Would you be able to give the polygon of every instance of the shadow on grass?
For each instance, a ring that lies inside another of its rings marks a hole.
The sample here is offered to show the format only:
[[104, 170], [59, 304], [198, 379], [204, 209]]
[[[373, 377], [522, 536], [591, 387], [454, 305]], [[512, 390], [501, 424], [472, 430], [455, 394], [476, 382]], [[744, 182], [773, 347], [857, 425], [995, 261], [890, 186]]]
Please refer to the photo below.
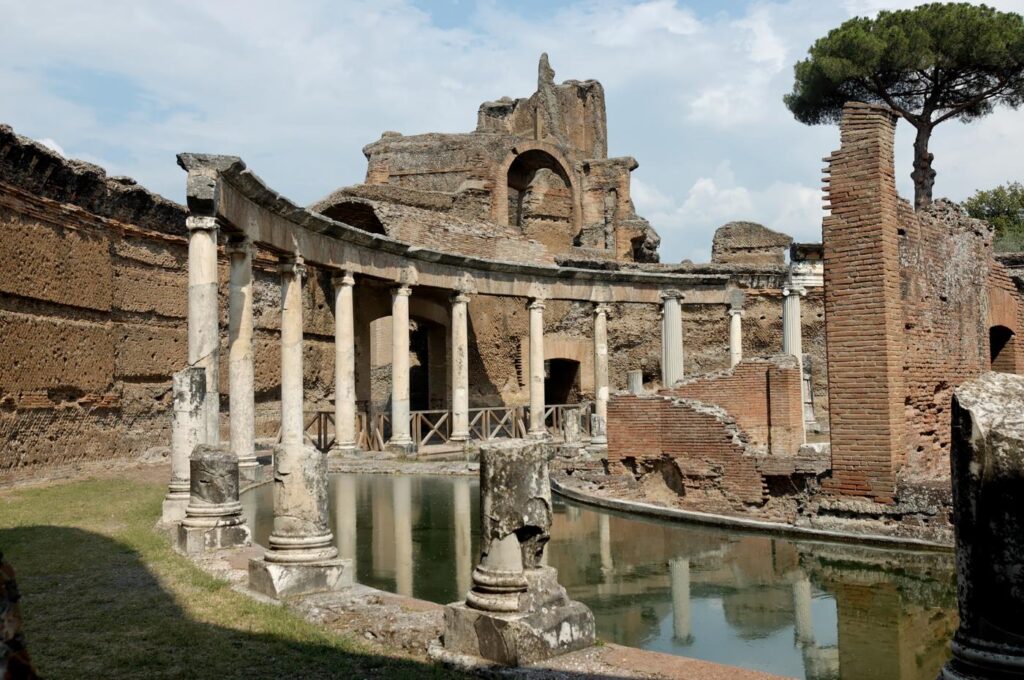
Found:
[[[160, 555], [189, 611], [185, 610], [178, 600], [149, 569], [136, 548], [103, 535], [69, 527], [27, 526], [0, 530], [0, 545], [18, 572], [29, 652], [44, 678], [290, 678], [351, 677], [355, 678], [450, 677], [458, 675], [435, 666], [374, 655], [361, 650], [358, 644], [320, 630], [280, 607], [255, 602], [231, 590], [223, 581], [215, 580], [166, 550]], [[220, 625], [214, 621], [228, 622], [237, 628]]]

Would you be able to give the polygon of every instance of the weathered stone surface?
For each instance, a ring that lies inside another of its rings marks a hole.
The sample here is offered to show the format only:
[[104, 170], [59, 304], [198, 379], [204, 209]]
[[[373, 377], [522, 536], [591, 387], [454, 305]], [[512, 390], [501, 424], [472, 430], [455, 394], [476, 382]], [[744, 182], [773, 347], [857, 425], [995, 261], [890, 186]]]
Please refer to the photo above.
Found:
[[960, 623], [952, 644], [953, 658], [940, 676], [950, 680], [1024, 676], [1024, 518], [1024, 407], [1024, 377], [990, 372], [955, 388], [952, 409], [952, 475], [957, 554], [958, 600]]
[[782, 265], [785, 261], [785, 252], [792, 242], [792, 238], [756, 223], [739, 221], [729, 223], [716, 230], [712, 245], [712, 263], [757, 265]]
[[221, 445], [198, 444], [190, 457], [190, 499], [178, 533], [178, 548], [189, 554], [212, 550], [244, 546], [250, 544], [250, 533], [243, 517], [239, 496], [238, 461], [227, 444]]
[[191, 495], [191, 454], [201, 441], [203, 430], [203, 407], [206, 396], [206, 372], [200, 367], [189, 367], [173, 375], [172, 381], [171, 466], [171, 479], [168, 493], [164, 500], [161, 522], [167, 524], [179, 522], [184, 519]]

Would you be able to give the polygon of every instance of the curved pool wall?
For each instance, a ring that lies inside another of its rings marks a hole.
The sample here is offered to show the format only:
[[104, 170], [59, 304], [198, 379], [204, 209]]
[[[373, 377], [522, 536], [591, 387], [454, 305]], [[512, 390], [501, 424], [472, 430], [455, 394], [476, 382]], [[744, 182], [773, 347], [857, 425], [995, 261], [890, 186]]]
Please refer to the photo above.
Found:
[[[781, 538], [722, 528], [699, 527], [597, 509], [556, 498], [552, 537], [545, 556], [572, 597], [592, 607], [601, 639], [641, 648], [809, 679], [878, 680], [933, 680], [948, 656], [948, 642], [956, 626], [954, 564], [949, 553], [901, 551]], [[383, 590], [440, 603], [464, 599], [478, 548], [479, 497], [476, 477], [336, 474], [330, 478], [331, 524], [341, 556], [354, 559], [357, 581]], [[256, 541], [264, 545], [272, 525], [272, 485], [259, 486], [243, 494], [242, 501]]]

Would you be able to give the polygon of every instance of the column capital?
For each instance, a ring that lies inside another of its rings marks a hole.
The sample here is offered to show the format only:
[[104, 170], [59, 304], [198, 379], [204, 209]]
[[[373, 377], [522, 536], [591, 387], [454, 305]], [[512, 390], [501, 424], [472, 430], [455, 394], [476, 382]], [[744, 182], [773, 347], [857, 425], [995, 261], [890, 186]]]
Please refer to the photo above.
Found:
[[241, 234], [232, 234], [227, 240], [225, 244], [225, 252], [229, 255], [247, 255], [251, 253], [253, 244], [251, 240], [247, 235]]
[[198, 231], [217, 231], [219, 227], [217, 218], [212, 216], [195, 216], [191, 215], [186, 217], [186, 226], [189, 232]]
[[668, 299], [672, 299], [681, 300], [685, 299], [685, 294], [681, 291], [677, 289], [666, 289], [661, 292], [660, 296], [663, 301]]
[[545, 310], [545, 300], [542, 298], [534, 298], [530, 300], [527, 306], [530, 310], [536, 309], [541, 310]]
[[743, 308], [735, 307], [730, 307], [726, 312], [731, 316], [738, 316], [742, 319], [745, 315], [745, 311]]
[[807, 292], [806, 288], [804, 286], [793, 284], [791, 284], [784, 287], [782, 292], [785, 297], [788, 297], [792, 295], [798, 295], [802, 297], [806, 296]]
[[602, 315], [607, 316], [611, 309], [610, 305], [606, 303], [600, 302], [602, 303], [596, 303], [593, 310], [595, 315]]
[[468, 292], [459, 290], [453, 293], [450, 299], [453, 304], [466, 304], [470, 301], [470, 297]]
[[304, 263], [304, 259], [300, 256], [289, 256], [280, 258], [278, 265], [278, 271], [282, 274], [294, 274], [304, 278], [307, 274], [307, 268]]
[[407, 297], [411, 296], [412, 292], [412, 288], [410, 285], [402, 283], [404, 284], [398, 284], [396, 287], [392, 288], [392, 295], [395, 296]]
[[351, 287], [355, 285], [355, 278], [351, 271], [345, 270], [334, 273], [331, 278], [332, 285], [336, 288], [346, 286]]

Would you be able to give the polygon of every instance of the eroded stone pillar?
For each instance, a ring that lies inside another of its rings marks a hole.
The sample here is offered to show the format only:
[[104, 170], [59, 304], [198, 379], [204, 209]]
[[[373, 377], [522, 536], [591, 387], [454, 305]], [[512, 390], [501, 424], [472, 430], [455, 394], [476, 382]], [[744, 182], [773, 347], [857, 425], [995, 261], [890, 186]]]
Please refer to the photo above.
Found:
[[532, 438], [547, 438], [544, 414], [545, 408], [544, 379], [544, 330], [543, 311], [546, 305], [542, 299], [532, 299], [528, 305], [529, 313], [529, 330], [530, 334], [529, 353], [530, 414], [528, 435]]
[[328, 481], [326, 456], [304, 442], [302, 345], [303, 331], [301, 290], [305, 268], [300, 257], [281, 263], [281, 444], [274, 449], [274, 523], [264, 558], [250, 561], [249, 584], [254, 590], [278, 598], [314, 592], [339, 589], [352, 584], [352, 561], [339, 559], [328, 523]]
[[691, 609], [690, 564], [689, 559], [684, 558], [672, 559], [669, 564], [671, 593], [673, 610], [673, 635], [676, 640], [684, 644], [693, 643]]
[[393, 290], [392, 297], [392, 372], [391, 437], [387, 445], [388, 450], [403, 455], [408, 455], [416, 451], [410, 432], [410, 330], [409, 299], [411, 295], [411, 287], [403, 285]]
[[168, 492], [164, 499], [161, 522], [165, 524], [177, 523], [184, 519], [190, 496], [190, 466], [189, 459], [193, 450], [206, 435], [206, 373], [203, 367], [190, 367], [172, 375], [171, 471], [171, 477]]
[[243, 483], [256, 481], [260, 470], [255, 451], [253, 332], [252, 243], [246, 238], [229, 240], [226, 249], [230, 259], [229, 292], [229, 428], [231, 449], [238, 460], [240, 478]]
[[188, 285], [188, 365], [205, 368], [206, 376], [205, 429], [202, 442], [212, 444], [219, 443], [219, 321], [217, 245], [218, 226], [215, 217], [189, 216], [186, 221], [189, 234]]
[[356, 449], [356, 401], [355, 346], [353, 291], [355, 280], [351, 273], [347, 272], [332, 277], [335, 295], [335, 448], [340, 453], [353, 453]]
[[520, 440], [486, 442], [481, 447], [480, 487], [481, 491], [481, 558], [472, 575], [472, 585], [465, 602], [446, 607], [444, 645], [448, 652], [479, 657], [507, 665], [523, 665], [592, 645], [595, 639], [593, 614], [582, 604], [571, 600], [558, 582], [556, 570], [541, 563], [552, 520], [551, 494], [545, 445], [541, 442]]
[[197, 444], [190, 458], [190, 497], [185, 516], [178, 528], [178, 548], [189, 554], [201, 553], [205, 551], [246, 546], [250, 544], [250, 534], [242, 513], [242, 507], [239, 501], [239, 467], [237, 458], [228, 445]]
[[951, 457], [954, 525], [956, 534], [956, 555], [959, 626], [952, 642], [953, 659], [946, 665], [940, 677], [949, 680], [1024, 677], [1024, 569], [1024, 543], [1021, 539], [1024, 522], [1024, 426], [1024, 376], [990, 372], [956, 387], [952, 402], [952, 436]]
[[629, 393], [637, 395], [643, 394], [644, 390], [643, 383], [643, 372], [639, 369], [627, 371], [627, 389]]
[[683, 378], [684, 372], [684, 358], [681, 307], [680, 301], [683, 293], [675, 290], [669, 290], [662, 293], [663, 307], [663, 332], [662, 341], [663, 351], [662, 378], [663, 386], [670, 387]]
[[[597, 304], [594, 309], [594, 362], [595, 418], [603, 424], [607, 424], [607, 407], [609, 395], [608, 347], [607, 332], [607, 317], [610, 306], [603, 304]], [[592, 433], [591, 443], [595, 445], [607, 445], [606, 429], [602, 426]]]
[[462, 291], [452, 296], [452, 307], [451, 311], [452, 327], [452, 426], [450, 440], [454, 442], [464, 442], [469, 440], [469, 380], [468, 337], [468, 308], [469, 296]]
[[742, 359], [742, 320], [744, 316], [744, 312], [742, 308], [731, 307], [728, 312], [730, 318], [729, 331], [730, 366], [736, 366]]

